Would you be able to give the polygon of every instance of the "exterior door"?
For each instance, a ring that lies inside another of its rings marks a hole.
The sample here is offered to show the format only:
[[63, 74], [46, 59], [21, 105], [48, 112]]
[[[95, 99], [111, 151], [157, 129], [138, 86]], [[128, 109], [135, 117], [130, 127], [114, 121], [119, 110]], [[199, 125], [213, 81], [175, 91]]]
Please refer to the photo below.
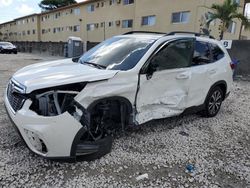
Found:
[[140, 81], [139, 90], [137, 96], [137, 114], [136, 119], [139, 123], [143, 123], [149, 121], [153, 119], [157, 119], [169, 117], [181, 114], [185, 110], [189, 91], [190, 80], [191, 76], [190, 66], [193, 55], [193, 50], [194, 38], [184, 38], [173, 41], [166, 43], [160, 47], [158, 51], [147, 61], [145, 68], [144, 66], [140, 75]]

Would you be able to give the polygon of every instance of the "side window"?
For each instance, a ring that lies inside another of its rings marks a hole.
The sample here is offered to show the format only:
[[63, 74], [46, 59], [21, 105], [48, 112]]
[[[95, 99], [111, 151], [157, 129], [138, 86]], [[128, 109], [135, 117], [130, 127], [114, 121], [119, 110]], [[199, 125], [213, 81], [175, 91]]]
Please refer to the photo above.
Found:
[[194, 53], [192, 62], [192, 66], [202, 65], [206, 64], [211, 63], [211, 56], [210, 45], [208, 43], [204, 42], [197, 41], [195, 42]]
[[224, 53], [219, 46], [215, 44], [211, 44], [211, 48], [212, 58], [212, 62], [215, 62], [223, 58], [225, 54]]
[[192, 58], [193, 52], [193, 39], [183, 39], [185, 40], [180, 40], [172, 42], [159, 51], [156, 55], [152, 58], [150, 63], [155, 67], [157, 71], [159, 71], [169, 69], [181, 68], [188, 67]]

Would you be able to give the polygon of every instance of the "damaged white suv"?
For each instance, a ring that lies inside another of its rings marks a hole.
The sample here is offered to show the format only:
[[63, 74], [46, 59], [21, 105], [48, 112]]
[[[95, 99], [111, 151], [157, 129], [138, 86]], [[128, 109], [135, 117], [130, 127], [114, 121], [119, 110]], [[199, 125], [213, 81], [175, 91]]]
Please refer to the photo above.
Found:
[[132, 32], [122, 35], [116, 36], [101, 43], [86, 53], [81, 58], [68, 59], [36, 64], [25, 67], [15, 73], [8, 83], [4, 98], [7, 111], [28, 147], [35, 153], [48, 158], [74, 158], [85, 155], [95, 159], [111, 151], [113, 133], [124, 131], [127, 127], [142, 124], [151, 120], [176, 116], [191, 110], [201, 111], [207, 117], [214, 117], [218, 112], [224, 99], [229, 95], [232, 83], [232, 71], [230, 66], [231, 60], [227, 51], [220, 42], [209, 37], [202, 37], [202, 35], [186, 33], [182, 34], [174, 33], [167, 34], [136, 32]]

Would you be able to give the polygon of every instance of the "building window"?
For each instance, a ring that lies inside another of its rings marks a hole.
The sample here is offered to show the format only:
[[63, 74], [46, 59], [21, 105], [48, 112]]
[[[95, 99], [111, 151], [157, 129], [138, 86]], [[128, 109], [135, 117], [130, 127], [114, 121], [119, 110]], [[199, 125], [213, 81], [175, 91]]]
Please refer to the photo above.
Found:
[[104, 7], [104, 2], [101, 2], [101, 7]]
[[73, 31], [75, 32], [79, 32], [80, 30], [80, 25], [77, 25], [73, 27]]
[[93, 31], [95, 28], [95, 24], [87, 24], [87, 31]]
[[90, 12], [94, 12], [95, 7], [94, 4], [89, 5], [87, 7], [87, 11]]
[[23, 20], [23, 24], [25, 24], [25, 20]]
[[35, 18], [33, 16], [32, 18], [32, 22], [35, 22]]
[[144, 16], [146, 17], [142, 17], [142, 21], [141, 25], [144, 25], [142, 26], [147, 25], [151, 26], [155, 25], [156, 20], [156, 16]]
[[235, 34], [236, 30], [236, 24], [237, 26], [236, 22], [232, 21], [229, 26], [227, 31], [230, 33]]
[[25, 31], [22, 31], [22, 35], [25, 36]]
[[115, 0], [110, 0], [109, 3], [110, 5], [114, 5], [115, 4]]
[[37, 32], [33, 29], [32, 31], [33, 35]]
[[72, 26], [67, 26], [66, 29], [66, 31], [72, 31], [73, 27], [72, 29]]
[[76, 15], [80, 15], [80, 8], [76, 8], [75, 10], [74, 8], [74, 14]]
[[178, 12], [172, 13], [172, 23], [188, 23], [189, 21], [190, 15], [190, 11], [187, 11], [183, 12]]
[[133, 20], [123, 20], [122, 23], [122, 28], [132, 28], [133, 26]]
[[30, 35], [30, 30], [28, 30], [27, 33], [27, 35]]
[[[60, 12], [55, 14], [54, 15], [54, 19], [58, 19], [61, 15]], [[47, 17], [47, 16], [46, 15], [46, 17]]]
[[134, 2], [134, 0], [123, 0], [123, 4], [126, 5], [135, 3]]
[[109, 22], [109, 27], [112, 27], [114, 24], [114, 22], [112, 21]]
[[61, 31], [61, 28], [59, 27], [57, 28], [53, 28], [53, 33], [57, 33]]

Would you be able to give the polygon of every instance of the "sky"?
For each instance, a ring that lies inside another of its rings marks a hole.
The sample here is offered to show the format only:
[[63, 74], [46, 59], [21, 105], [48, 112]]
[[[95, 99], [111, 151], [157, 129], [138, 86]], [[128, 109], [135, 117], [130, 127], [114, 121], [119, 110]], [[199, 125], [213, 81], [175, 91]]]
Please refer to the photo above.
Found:
[[[10, 21], [16, 18], [31, 14], [36, 13], [40, 13], [41, 11], [40, 6], [39, 8], [38, 3], [41, 1], [39, 0], [0, 0], [0, 24], [5, 22]], [[75, 1], [80, 2], [85, 1], [83, 0], [77, 0]]]

